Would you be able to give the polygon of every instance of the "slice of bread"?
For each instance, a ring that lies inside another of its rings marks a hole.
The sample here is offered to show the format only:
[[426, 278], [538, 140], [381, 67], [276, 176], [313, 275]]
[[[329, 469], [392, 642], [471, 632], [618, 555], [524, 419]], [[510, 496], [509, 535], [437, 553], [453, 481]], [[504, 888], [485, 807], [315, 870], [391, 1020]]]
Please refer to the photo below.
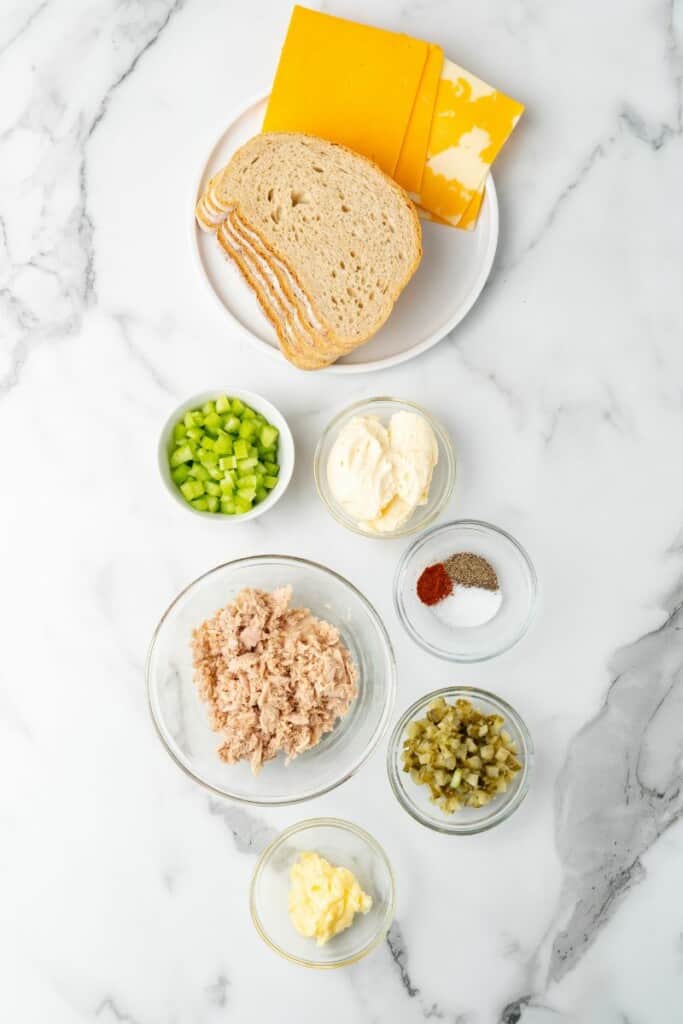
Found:
[[403, 190], [370, 161], [341, 146], [298, 133], [268, 133], [254, 137], [235, 153], [227, 167], [210, 181], [197, 206], [197, 220], [205, 230], [216, 230], [220, 221], [231, 218], [232, 228], [253, 247], [252, 258], [267, 262], [275, 272], [288, 303], [295, 305], [308, 331], [303, 343], [313, 347], [325, 364], [368, 340], [387, 319], [398, 297], [419, 264], [421, 256], [421, 231], [415, 208]]

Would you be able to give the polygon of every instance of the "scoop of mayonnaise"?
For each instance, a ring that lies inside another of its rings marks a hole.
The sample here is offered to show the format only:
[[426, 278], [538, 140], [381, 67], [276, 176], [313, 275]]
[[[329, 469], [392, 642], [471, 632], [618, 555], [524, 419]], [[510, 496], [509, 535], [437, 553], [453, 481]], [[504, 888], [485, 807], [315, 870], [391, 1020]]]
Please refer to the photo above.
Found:
[[427, 502], [434, 468], [438, 460], [438, 446], [433, 431], [425, 419], [416, 413], [402, 411], [392, 415], [388, 429], [374, 416], [356, 417], [342, 428], [332, 448], [327, 467], [328, 481], [335, 500], [358, 525], [369, 532], [391, 532], [408, 520], [417, 506]]

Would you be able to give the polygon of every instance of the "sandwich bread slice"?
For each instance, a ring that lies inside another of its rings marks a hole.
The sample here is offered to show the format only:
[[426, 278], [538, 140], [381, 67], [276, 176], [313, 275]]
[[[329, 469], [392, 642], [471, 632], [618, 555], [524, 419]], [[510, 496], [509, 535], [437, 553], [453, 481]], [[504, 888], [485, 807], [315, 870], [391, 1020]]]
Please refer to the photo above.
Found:
[[276, 330], [284, 356], [303, 369], [321, 368], [367, 341], [379, 330], [421, 260], [421, 231], [415, 208], [405, 192], [370, 161], [341, 146], [298, 133], [266, 133], [254, 137], [235, 153], [228, 165], [210, 180], [196, 207], [197, 222], [204, 230], [216, 232], [224, 252], [237, 263]]

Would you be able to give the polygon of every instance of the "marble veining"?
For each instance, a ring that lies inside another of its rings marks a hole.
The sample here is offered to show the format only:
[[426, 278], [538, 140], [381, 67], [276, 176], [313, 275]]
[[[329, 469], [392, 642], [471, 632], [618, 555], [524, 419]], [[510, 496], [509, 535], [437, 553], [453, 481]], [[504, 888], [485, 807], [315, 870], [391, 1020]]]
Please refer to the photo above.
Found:
[[[0, 667], [0, 885], [1, 1019], [17, 1024], [207, 1024], [281, 1021], [381, 1024], [678, 1024], [683, 1018], [683, 955], [680, 866], [683, 849], [683, 478], [680, 472], [683, 402], [681, 275], [683, 268], [683, 0], [508, 0], [405, 0], [336, 0], [325, 8], [441, 42], [451, 57], [526, 103], [526, 113], [495, 169], [502, 227], [495, 268], [477, 306], [451, 336], [415, 362], [364, 378], [310, 377], [266, 359], [233, 334], [198, 279], [187, 238], [191, 191], [201, 161], [227, 114], [268, 84], [289, 16], [290, 0], [214, 4], [201, 0], [7, 0], [0, 14], [0, 436], [3, 440], [1, 521], [3, 657]], [[195, 785], [166, 755], [150, 722], [143, 683], [145, 654], [157, 619], [183, 585], [218, 562], [266, 551], [298, 554], [327, 563], [357, 584], [377, 607], [395, 644], [400, 676], [395, 715], [428, 688], [455, 681], [493, 689], [520, 709], [536, 741], [536, 772], [527, 801], [510, 822], [480, 837], [450, 840], [421, 829], [396, 806], [385, 778], [382, 749], [343, 787], [301, 807], [255, 809], [229, 803]], [[419, 401], [441, 419], [456, 441], [459, 477], [448, 515], [489, 519], [518, 536], [535, 560], [542, 586], [537, 622], [519, 647], [493, 662], [457, 669], [423, 655], [402, 632], [391, 605], [391, 578], [404, 545], [367, 542], [339, 529], [317, 500], [309, 467], [317, 438], [334, 409], [382, 392]], [[371, 830], [386, 848], [398, 878], [397, 914], [386, 940], [372, 956], [343, 972], [305, 973], [279, 959], [259, 941], [250, 921], [247, 892], [257, 856], [280, 829], [317, 814], [346, 817]], [[171, 506], [156, 476], [155, 445], [168, 410], [188, 394], [232, 382], [266, 394], [288, 416], [298, 448], [292, 488], [270, 516], [236, 528], [214, 530]]]

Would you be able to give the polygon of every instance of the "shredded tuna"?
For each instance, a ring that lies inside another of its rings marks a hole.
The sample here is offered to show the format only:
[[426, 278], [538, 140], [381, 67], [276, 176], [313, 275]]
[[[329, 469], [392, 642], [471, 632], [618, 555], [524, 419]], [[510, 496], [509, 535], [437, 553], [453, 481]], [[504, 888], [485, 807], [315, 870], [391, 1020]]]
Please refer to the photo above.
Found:
[[308, 609], [289, 607], [293, 588], [286, 586], [270, 592], [247, 588], [193, 632], [192, 647], [196, 686], [207, 705], [210, 727], [222, 735], [218, 755], [229, 764], [248, 759], [255, 774], [264, 763], [283, 751], [289, 760], [318, 743], [348, 711], [357, 694], [355, 665], [335, 626], [314, 617]]

